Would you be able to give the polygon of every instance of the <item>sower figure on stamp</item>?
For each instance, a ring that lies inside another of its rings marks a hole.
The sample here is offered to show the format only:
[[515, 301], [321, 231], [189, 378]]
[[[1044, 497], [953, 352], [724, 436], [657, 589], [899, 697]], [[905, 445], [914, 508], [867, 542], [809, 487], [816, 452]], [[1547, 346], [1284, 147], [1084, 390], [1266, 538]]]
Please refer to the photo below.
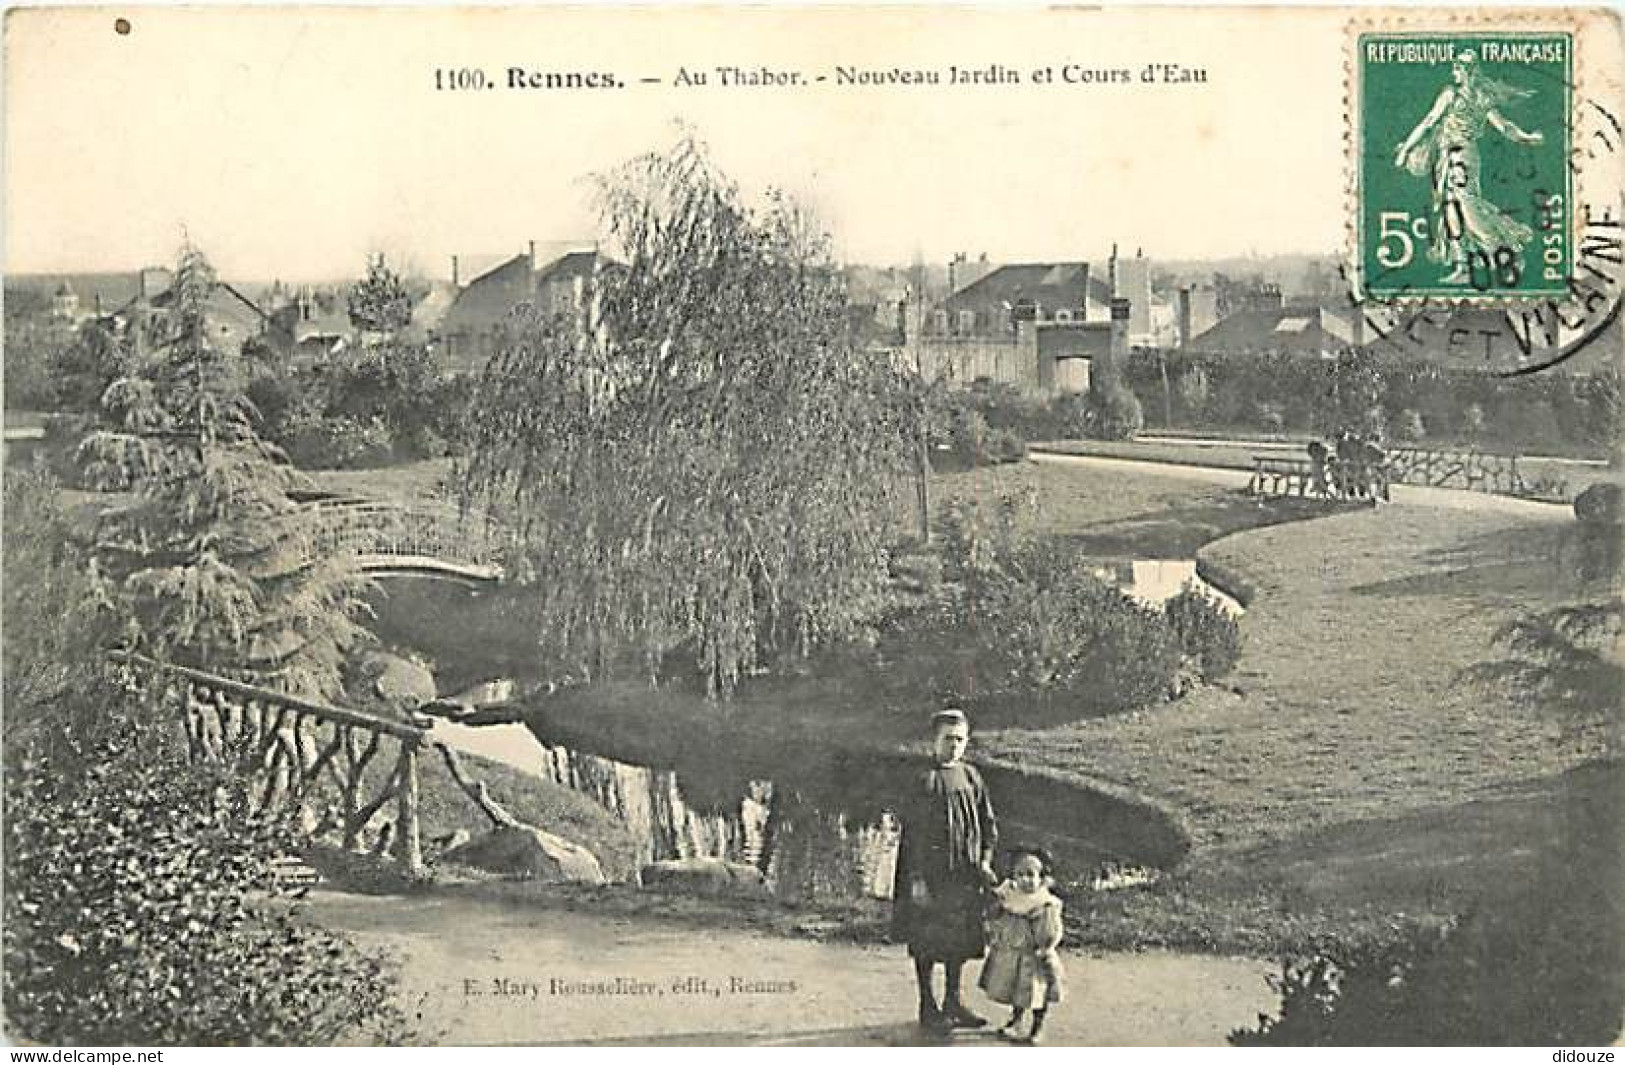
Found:
[[1534, 236], [1532, 227], [1502, 211], [1484, 192], [1480, 144], [1490, 128], [1515, 145], [1534, 146], [1544, 143], [1542, 131], [1525, 131], [1501, 113], [1500, 107], [1533, 94], [1528, 90], [1507, 86], [1485, 75], [1472, 50], [1458, 54], [1451, 71], [1451, 83], [1441, 89], [1431, 109], [1396, 149], [1394, 164], [1418, 176], [1429, 176], [1432, 183], [1432, 242], [1428, 258], [1452, 269], [1440, 280], [1454, 285], [1470, 282], [1470, 260], [1477, 253], [1490, 260], [1500, 248], [1518, 254]]
[[[969, 738], [969, 723], [963, 711], [950, 708], [933, 715], [935, 766], [912, 779], [912, 786], [899, 805], [901, 837], [894, 884], [893, 932], [907, 943], [918, 983], [920, 1024], [941, 1033], [956, 1027], [982, 1027], [987, 1022], [967, 1009], [961, 998], [964, 963], [983, 956], [986, 946], [983, 920], [985, 895], [996, 879], [991, 867], [998, 837], [994, 815], [986, 786], [976, 769], [962, 761]], [[945, 971], [944, 997], [939, 1007], [932, 985], [934, 967], [940, 963]]]

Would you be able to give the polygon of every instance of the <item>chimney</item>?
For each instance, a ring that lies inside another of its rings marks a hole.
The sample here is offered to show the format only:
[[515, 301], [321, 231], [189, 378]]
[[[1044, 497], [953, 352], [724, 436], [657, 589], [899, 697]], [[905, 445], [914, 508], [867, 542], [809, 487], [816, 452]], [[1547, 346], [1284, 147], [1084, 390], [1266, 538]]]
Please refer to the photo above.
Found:
[[459, 257], [456, 255], [451, 255], [451, 280], [454, 288], [460, 288]]
[[536, 241], [530, 240], [528, 247], [528, 253], [530, 268], [533, 272], [536, 268]]
[[1188, 346], [1193, 336], [1192, 299], [1192, 293], [1189, 287], [1182, 286], [1177, 291], [1176, 296], [1177, 318], [1177, 346], [1182, 349]]
[[1108, 263], [1108, 273], [1107, 282], [1109, 291], [1107, 297], [1115, 299], [1119, 294], [1117, 268], [1118, 248], [1114, 241]]
[[1119, 368], [1127, 358], [1129, 351], [1129, 333], [1132, 302], [1128, 298], [1114, 297], [1111, 302], [1111, 311], [1109, 345], [1110, 378], [1116, 382]]
[[171, 277], [170, 273], [165, 267], [149, 267], [141, 270], [139, 274], [138, 286], [139, 296], [149, 299], [159, 295], [170, 287]]

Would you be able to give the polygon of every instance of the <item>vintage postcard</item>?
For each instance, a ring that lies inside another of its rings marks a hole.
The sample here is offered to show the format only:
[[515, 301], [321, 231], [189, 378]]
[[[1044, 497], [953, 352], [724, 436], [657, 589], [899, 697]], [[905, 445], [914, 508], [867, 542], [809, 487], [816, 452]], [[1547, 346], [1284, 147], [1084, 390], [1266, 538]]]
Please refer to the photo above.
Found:
[[4, 1037], [19, 1046], [698, 1044], [784, 1046], [1543, 1046], [1557, 1062], [1610, 1060], [1625, 1021], [1625, 766], [1623, 755], [1625, 32], [1618, 12], [1585, 8], [941, 6], [11, 7], [4, 17]]

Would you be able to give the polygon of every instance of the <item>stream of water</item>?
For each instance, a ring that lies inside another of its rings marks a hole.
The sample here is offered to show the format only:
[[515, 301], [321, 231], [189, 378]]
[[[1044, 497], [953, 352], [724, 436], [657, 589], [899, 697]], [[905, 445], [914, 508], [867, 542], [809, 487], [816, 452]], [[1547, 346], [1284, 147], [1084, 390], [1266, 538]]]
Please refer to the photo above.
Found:
[[[534, 716], [529, 722], [472, 726], [437, 720], [435, 734], [453, 746], [589, 796], [620, 819], [632, 834], [642, 862], [676, 858], [719, 859], [758, 867], [776, 894], [792, 901], [889, 897], [899, 830], [886, 804], [900, 786], [908, 765], [886, 756], [784, 745], [737, 750], [721, 741], [702, 745], [705, 758], [671, 756], [670, 765], [635, 764], [566, 744]], [[514, 589], [402, 576], [388, 578], [389, 597], [378, 606], [381, 631], [395, 642], [414, 647], [440, 664], [442, 691], [474, 679], [508, 676], [526, 685], [525, 660], [523, 602]], [[1098, 865], [1124, 856], [1091, 825], [1132, 819], [1132, 812], [1105, 808], [1106, 800], [1072, 787], [1002, 786], [1000, 773], [986, 772], [1009, 834], [1064, 849], [1074, 864]], [[1197, 577], [1193, 560], [1097, 560], [1095, 573], [1146, 604], [1159, 604], [1193, 584], [1237, 613], [1241, 606]], [[408, 617], [432, 619], [432, 628], [400, 624]], [[454, 662], [462, 672], [447, 677]]]

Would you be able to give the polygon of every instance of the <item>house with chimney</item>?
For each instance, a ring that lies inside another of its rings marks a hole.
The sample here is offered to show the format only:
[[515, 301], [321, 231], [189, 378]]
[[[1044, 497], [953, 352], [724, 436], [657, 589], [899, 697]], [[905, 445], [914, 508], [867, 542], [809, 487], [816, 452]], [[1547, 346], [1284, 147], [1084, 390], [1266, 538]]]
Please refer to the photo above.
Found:
[[459, 260], [453, 258], [454, 295], [431, 334], [448, 369], [475, 372], [496, 352], [504, 332], [516, 315], [533, 312], [546, 316], [583, 316], [589, 302], [591, 281], [608, 261], [595, 250], [576, 250], [539, 262], [534, 241], [527, 250], [477, 275], [465, 286], [458, 283]]
[[928, 312], [911, 314], [905, 306], [903, 362], [927, 379], [949, 381], [962, 385], [989, 380], [1041, 395], [1083, 392], [1109, 375], [1129, 351], [1130, 300], [1112, 296], [1109, 287], [1091, 279], [1089, 263], [1079, 261], [1005, 264], [955, 291]]
[[304, 285], [286, 294], [281, 305], [270, 311], [267, 333], [273, 347], [296, 365], [319, 365], [340, 354], [356, 342], [356, 332], [349, 318], [346, 294], [334, 289]]
[[[140, 270], [138, 294], [110, 316], [113, 324], [130, 338], [138, 354], [153, 350], [165, 342], [170, 333], [175, 297], [172, 287], [173, 275], [168, 269], [156, 267]], [[256, 303], [231, 284], [217, 280], [204, 302], [204, 320], [210, 341], [221, 352], [232, 357], [241, 356], [246, 345], [257, 342], [269, 342], [270, 318]]]

